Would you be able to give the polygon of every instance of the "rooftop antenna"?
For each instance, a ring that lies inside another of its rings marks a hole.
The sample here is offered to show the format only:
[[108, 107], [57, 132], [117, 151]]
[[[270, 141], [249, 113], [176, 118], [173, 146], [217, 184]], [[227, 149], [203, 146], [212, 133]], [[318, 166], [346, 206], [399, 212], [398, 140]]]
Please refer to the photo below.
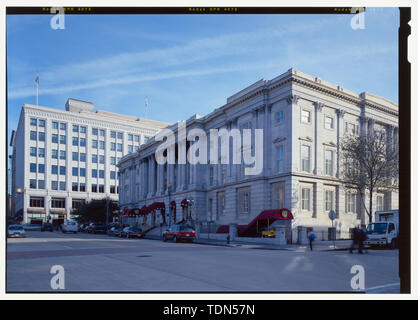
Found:
[[36, 106], [38, 106], [38, 95], [39, 79], [39, 75], [37, 72], [35, 81], [36, 85]]
[[146, 95], [145, 102], [145, 118], [148, 118], [149, 105], [148, 98]]

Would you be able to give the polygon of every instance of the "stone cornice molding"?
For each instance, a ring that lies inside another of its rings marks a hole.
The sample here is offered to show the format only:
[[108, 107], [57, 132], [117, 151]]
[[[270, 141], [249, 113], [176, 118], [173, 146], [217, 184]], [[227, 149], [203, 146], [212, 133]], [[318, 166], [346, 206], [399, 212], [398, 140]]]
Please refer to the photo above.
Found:
[[309, 137], [299, 137], [299, 140], [310, 142], [313, 142], [313, 139]]
[[323, 108], [325, 105], [324, 103], [320, 102], [314, 102], [314, 106], [316, 111], [318, 112], [322, 112]]
[[344, 118], [344, 117], [346, 113], [346, 111], [342, 109], [337, 109], [336, 112], [338, 117]]

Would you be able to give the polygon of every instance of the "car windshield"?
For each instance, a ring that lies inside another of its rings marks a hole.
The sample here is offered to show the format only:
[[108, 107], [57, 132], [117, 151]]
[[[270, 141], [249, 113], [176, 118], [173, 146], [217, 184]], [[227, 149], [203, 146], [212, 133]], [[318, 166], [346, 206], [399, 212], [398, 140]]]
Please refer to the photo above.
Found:
[[193, 228], [191, 227], [185, 226], [181, 226], [180, 229], [180, 231], [193, 231]]
[[21, 226], [11, 226], [10, 225], [9, 230], [23, 230], [23, 227]]
[[367, 234], [373, 234], [371, 233], [381, 234], [385, 234], [387, 229], [387, 223], [371, 223], [373, 224], [369, 224], [367, 228]]

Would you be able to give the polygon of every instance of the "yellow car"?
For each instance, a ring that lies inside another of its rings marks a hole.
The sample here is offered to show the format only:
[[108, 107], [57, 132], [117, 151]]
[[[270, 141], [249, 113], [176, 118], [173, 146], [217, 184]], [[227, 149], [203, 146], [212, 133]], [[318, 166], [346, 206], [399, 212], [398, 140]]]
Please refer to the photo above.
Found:
[[276, 236], [276, 232], [273, 228], [272, 230], [266, 230], [262, 231], [262, 237], [265, 238], [274, 238]]

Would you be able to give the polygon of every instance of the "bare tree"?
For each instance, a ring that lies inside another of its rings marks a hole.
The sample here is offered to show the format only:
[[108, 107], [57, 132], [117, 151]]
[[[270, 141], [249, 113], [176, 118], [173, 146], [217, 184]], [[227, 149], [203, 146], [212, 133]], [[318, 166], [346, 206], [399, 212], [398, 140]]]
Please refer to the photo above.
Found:
[[[346, 135], [343, 140], [341, 146], [341, 158], [344, 165], [341, 178], [346, 189], [356, 190], [359, 196], [367, 214], [370, 222], [372, 222], [373, 193], [377, 191], [386, 191], [398, 189], [398, 180], [399, 166], [398, 149], [393, 143], [391, 139], [387, 139], [385, 132], [380, 130], [376, 130], [371, 133], [359, 136], [354, 134]], [[367, 191], [369, 195], [369, 202], [366, 206], [365, 195]]]

